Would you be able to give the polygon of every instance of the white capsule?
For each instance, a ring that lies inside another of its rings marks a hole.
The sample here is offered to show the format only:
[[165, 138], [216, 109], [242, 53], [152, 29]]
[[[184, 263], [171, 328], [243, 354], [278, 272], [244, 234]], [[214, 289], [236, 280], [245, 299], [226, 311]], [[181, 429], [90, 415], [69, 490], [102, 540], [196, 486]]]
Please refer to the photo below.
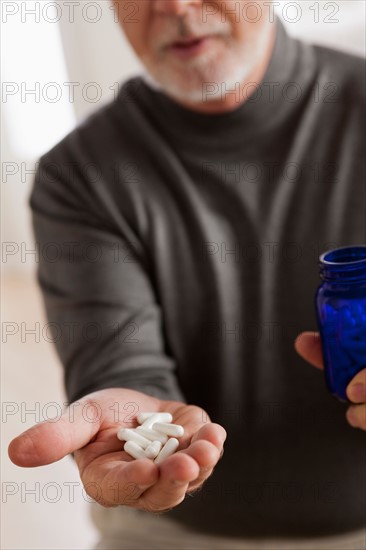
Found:
[[175, 452], [179, 445], [179, 443], [178, 439], [174, 438], [170, 438], [163, 447], [158, 455], [154, 460], [154, 463], [158, 464], [159, 463], [166, 458], [171, 455]]
[[152, 427], [155, 422], [172, 422], [173, 418], [171, 414], [169, 413], [155, 413], [147, 418], [143, 423], [142, 426], [149, 429]]
[[141, 434], [137, 433], [136, 430], [132, 429], [125, 428], [121, 428], [118, 432], [117, 435], [118, 439], [122, 440], [123, 441], [132, 441], [144, 449], [151, 443], [150, 439], [148, 439]]
[[163, 412], [139, 412], [136, 418], [139, 423], [139, 424], [143, 424], [146, 420], [152, 416], [157, 414], [161, 415], [161, 421], [164, 422], [171, 422], [173, 419], [171, 413]]
[[139, 412], [137, 416], [137, 421], [141, 424], [145, 421], [151, 416], [158, 413], [154, 412]]
[[183, 426], [175, 424], [164, 423], [160, 422], [157, 422], [153, 424], [153, 429], [164, 434], [175, 437], [180, 437], [184, 435], [184, 430]]
[[159, 441], [155, 440], [144, 450], [146, 451], [144, 451], [147, 457], [153, 459], [158, 455], [161, 450], [162, 446], [162, 443]]
[[136, 443], [132, 440], [127, 440], [124, 446], [124, 451], [136, 459], [141, 458], [148, 458], [146, 455], [144, 450]]
[[150, 429], [148, 429], [143, 426], [138, 426], [135, 430], [136, 432], [145, 438], [149, 440], [149, 442], [156, 440], [160, 441], [163, 445], [166, 443], [168, 439], [167, 435], [157, 431]]

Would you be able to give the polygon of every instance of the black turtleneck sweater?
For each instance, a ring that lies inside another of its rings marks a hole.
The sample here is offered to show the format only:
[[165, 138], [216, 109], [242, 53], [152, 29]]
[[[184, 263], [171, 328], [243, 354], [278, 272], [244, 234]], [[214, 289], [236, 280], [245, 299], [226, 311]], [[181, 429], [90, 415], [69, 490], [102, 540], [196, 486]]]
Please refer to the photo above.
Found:
[[298, 41], [288, 35], [279, 21], [275, 45], [268, 69], [256, 93], [230, 113], [210, 115], [189, 111], [138, 76], [123, 84], [117, 100], [97, 111], [42, 158], [30, 199], [36, 239], [40, 246], [39, 278], [49, 321], [54, 324], [56, 346], [65, 370], [65, 383], [70, 402], [96, 389], [119, 386], [135, 389], [165, 399], [176, 399], [201, 406], [228, 431], [224, 456], [202, 490], [169, 512], [170, 516], [200, 531], [243, 536], [327, 536], [360, 528], [366, 523], [365, 432], [351, 428], [345, 420], [346, 406], [328, 395], [322, 373], [302, 360], [294, 351], [293, 342], [299, 331], [316, 329], [313, 297], [319, 282], [317, 261], [320, 253], [332, 247], [364, 243], [366, 199], [363, 131], [365, 88], [364, 62], [360, 58]]

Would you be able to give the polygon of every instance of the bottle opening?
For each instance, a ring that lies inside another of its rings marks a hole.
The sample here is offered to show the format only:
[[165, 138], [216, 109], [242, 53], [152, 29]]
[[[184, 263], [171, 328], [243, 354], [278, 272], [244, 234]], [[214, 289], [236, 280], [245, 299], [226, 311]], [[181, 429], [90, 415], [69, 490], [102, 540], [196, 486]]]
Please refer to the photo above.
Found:
[[320, 260], [325, 263], [339, 264], [344, 263], [358, 262], [366, 259], [366, 244], [365, 246], [345, 247], [328, 251], [321, 255]]
[[343, 279], [346, 281], [358, 281], [366, 279], [366, 245], [355, 245], [357, 246], [343, 247], [325, 252], [319, 257], [320, 269], [320, 274], [323, 279]]

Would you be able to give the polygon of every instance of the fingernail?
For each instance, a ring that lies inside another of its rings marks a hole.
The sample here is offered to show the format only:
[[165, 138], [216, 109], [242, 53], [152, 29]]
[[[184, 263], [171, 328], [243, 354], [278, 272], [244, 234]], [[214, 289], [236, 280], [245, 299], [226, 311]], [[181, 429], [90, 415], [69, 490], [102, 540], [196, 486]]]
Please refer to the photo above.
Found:
[[189, 483], [189, 481], [183, 481], [175, 479], [173, 479], [172, 482], [174, 486], [181, 487]]
[[356, 383], [350, 387], [349, 393], [352, 400], [357, 402], [361, 401], [366, 401], [366, 389], [363, 383]]
[[347, 420], [352, 427], [359, 427], [358, 419], [356, 413], [356, 412], [352, 407], [348, 409], [346, 414]]

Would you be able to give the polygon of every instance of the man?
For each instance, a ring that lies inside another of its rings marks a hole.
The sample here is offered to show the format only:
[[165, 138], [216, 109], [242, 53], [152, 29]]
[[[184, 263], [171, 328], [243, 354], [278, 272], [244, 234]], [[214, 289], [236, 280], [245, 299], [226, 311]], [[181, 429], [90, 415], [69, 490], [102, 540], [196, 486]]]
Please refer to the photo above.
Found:
[[[98, 111], [42, 158], [30, 200], [37, 242], [57, 244], [57, 261], [40, 261], [39, 277], [49, 320], [63, 329], [56, 345], [63, 364], [70, 406], [60, 422], [40, 424], [13, 440], [9, 453], [15, 464], [38, 467], [73, 453], [86, 491], [100, 503], [93, 508], [94, 517], [104, 536], [98, 548], [268, 548], [365, 548], [365, 390], [352, 394], [353, 387], [365, 381], [365, 369], [352, 380], [347, 391], [352, 405], [339, 403], [328, 394], [322, 377], [299, 356], [321, 368], [321, 347], [316, 330], [313, 297], [319, 281], [317, 258], [326, 249], [365, 241], [365, 200], [362, 119], [365, 92], [363, 61], [357, 57], [300, 42], [287, 34], [268, 2], [227, 2], [195, 0], [153, 0], [134, 3], [114, 2], [123, 30], [148, 73], [124, 84], [116, 101]], [[177, 453], [157, 466], [149, 460], [131, 460], [115, 436], [119, 426], [131, 426], [138, 411], [169, 411], [186, 430]]]

